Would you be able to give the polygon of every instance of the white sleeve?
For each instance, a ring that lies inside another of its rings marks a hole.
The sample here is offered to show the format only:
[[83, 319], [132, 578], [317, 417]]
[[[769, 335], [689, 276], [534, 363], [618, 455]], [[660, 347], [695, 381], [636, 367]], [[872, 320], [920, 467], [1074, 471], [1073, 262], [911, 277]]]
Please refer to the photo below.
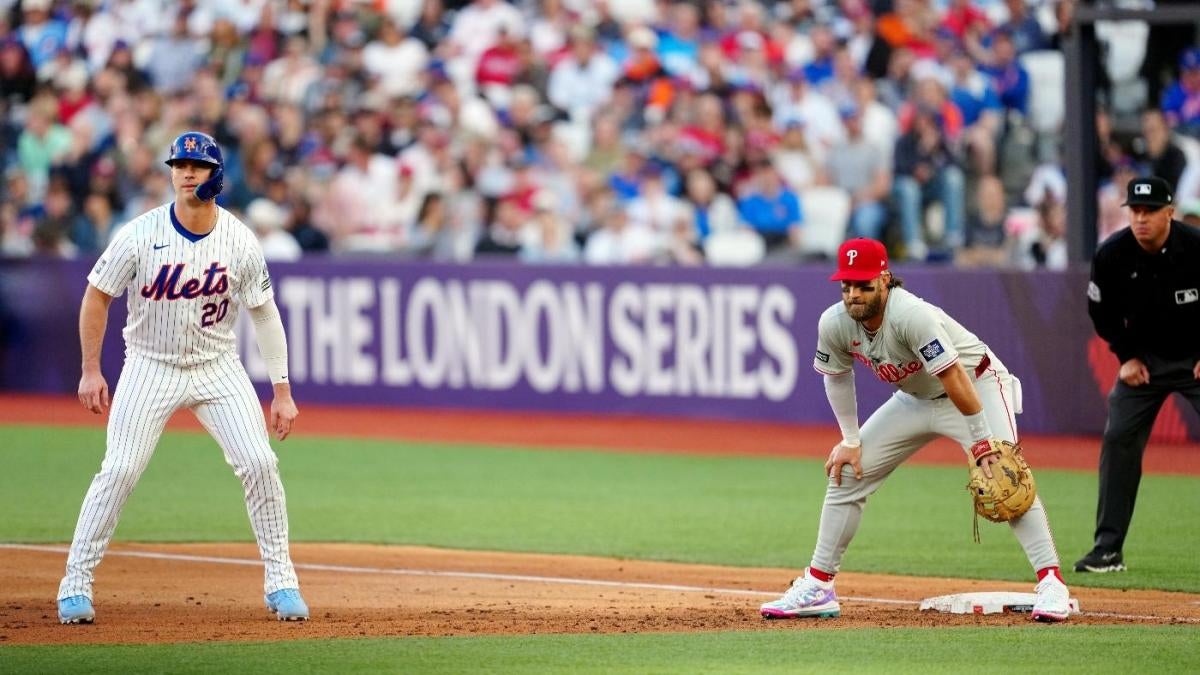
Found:
[[818, 340], [813, 363], [814, 369], [824, 375], [831, 375], [844, 374], [851, 371], [853, 366], [852, 356], [846, 348], [837, 326], [836, 311], [836, 306], [825, 311], [820, 318], [818, 326]]
[[843, 444], [849, 447], [856, 447], [861, 445], [857, 412], [856, 393], [853, 370], [834, 375], [827, 374], [823, 377], [826, 394], [842, 434]]
[[237, 293], [242, 304], [249, 309], [258, 307], [273, 299], [274, 295], [264, 255], [260, 244], [255, 240], [249, 248], [247, 255], [243, 262], [241, 273], [240, 285]]
[[919, 306], [904, 314], [901, 320], [903, 324], [901, 330], [914, 354], [919, 357], [924, 370], [931, 375], [936, 376], [959, 361], [959, 354], [938, 312], [926, 306]]
[[276, 305], [271, 298], [265, 302], [247, 310], [252, 319], [260, 352], [266, 366], [267, 372], [272, 383], [276, 384], [288, 382], [288, 364], [286, 338], [280, 315]]
[[126, 226], [118, 230], [107, 248], [95, 264], [87, 279], [90, 284], [109, 296], [117, 297], [132, 283], [137, 263], [137, 251], [130, 227]]

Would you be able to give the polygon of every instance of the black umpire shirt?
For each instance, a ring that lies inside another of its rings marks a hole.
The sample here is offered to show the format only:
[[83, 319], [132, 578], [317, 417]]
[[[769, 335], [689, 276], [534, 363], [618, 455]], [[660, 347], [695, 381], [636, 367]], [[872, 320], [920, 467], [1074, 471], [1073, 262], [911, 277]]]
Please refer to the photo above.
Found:
[[1140, 247], [1129, 227], [1116, 233], [1099, 248], [1094, 257], [1088, 289], [1089, 313], [1098, 334], [1107, 341], [1121, 363], [1152, 354], [1166, 360], [1200, 356], [1200, 230], [1173, 219], [1165, 246], [1158, 252], [1147, 252]]

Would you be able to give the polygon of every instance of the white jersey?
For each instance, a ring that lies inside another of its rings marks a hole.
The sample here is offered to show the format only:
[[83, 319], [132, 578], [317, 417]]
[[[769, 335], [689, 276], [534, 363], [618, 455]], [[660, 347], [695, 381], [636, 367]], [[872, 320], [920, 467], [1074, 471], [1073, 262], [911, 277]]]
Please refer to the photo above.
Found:
[[[854, 360], [858, 360], [872, 370], [879, 379], [897, 386], [900, 390], [917, 398], [934, 399], [946, 393], [937, 375], [961, 360], [968, 373], [972, 373], [988, 353], [987, 345], [939, 308], [899, 287], [890, 290], [879, 331], [873, 336], [868, 335], [862, 324], [850, 317], [843, 303], [838, 302], [825, 311], [820, 318], [814, 368], [821, 373], [831, 375], [851, 371]], [[989, 359], [993, 368], [1003, 369], [993, 354]]]
[[261, 247], [252, 231], [229, 212], [217, 206], [217, 224], [209, 234], [197, 235], [187, 230], [176, 220], [172, 203], [152, 209], [120, 229], [87, 278], [89, 283], [114, 298], [128, 289], [128, 319], [123, 331], [127, 356], [136, 355], [180, 366], [190, 366], [208, 362], [222, 355], [236, 352], [236, 340], [233, 328], [240, 305], [255, 308], [273, 299], [273, 291]]

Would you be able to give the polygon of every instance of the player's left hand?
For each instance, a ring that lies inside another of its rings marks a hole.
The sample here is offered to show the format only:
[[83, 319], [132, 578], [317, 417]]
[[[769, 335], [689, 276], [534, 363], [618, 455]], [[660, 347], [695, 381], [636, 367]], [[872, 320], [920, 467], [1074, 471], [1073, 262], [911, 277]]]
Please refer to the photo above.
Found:
[[862, 450], [861, 446], [849, 447], [842, 443], [838, 443], [831, 452], [825, 464], [826, 475], [839, 487], [842, 483], [842, 469], [847, 465], [852, 468], [855, 478], [861, 480], [863, 475], [861, 460]]
[[291, 396], [277, 396], [272, 399], [269, 427], [280, 441], [285, 440], [292, 431], [295, 419], [298, 415], [298, 409]]
[[999, 462], [1000, 456], [995, 454], [985, 456], [985, 457], [979, 461], [979, 465], [986, 477], [990, 479], [993, 478], [991, 467], [992, 464]]
[[977, 466], [981, 468], [984, 475], [989, 479], [993, 477], [991, 469], [991, 464], [995, 463], [999, 460], [1000, 456], [996, 446], [991, 439], [984, 439], [976, 442], [970, 449], [970, 454]]

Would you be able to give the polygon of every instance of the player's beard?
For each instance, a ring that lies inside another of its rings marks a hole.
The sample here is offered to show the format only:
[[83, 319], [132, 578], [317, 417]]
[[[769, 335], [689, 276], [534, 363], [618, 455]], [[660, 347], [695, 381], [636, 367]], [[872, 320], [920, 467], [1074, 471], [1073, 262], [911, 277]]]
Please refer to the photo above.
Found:
[[881, 313], [883, 304], [883, 298], [882, 293], [875, 293], [873, 298], [864, 301], [860, 303], [851, 303], [849, 299], [844, 299], [844, 304], [850, 317], [860, 323], [868, 321], [876, 317]]

